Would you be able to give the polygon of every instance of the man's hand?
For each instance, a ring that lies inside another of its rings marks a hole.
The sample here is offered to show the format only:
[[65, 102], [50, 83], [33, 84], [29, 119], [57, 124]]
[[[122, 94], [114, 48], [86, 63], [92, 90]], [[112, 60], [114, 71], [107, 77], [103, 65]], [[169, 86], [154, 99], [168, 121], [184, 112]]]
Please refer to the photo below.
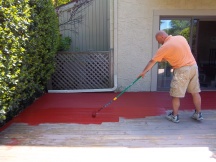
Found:
[[151, 60], [150, 60], [142, 72], [140, 73], [138, 77], [142, 76], [140, 77], [144, 78], [145, 74], [153, 67], [156, 62], [157, 61]]
[[143, 79], [146, 73], [144, 72], [143, 72], [139, 74], [137, 78], [139, 78], [141, 76]]

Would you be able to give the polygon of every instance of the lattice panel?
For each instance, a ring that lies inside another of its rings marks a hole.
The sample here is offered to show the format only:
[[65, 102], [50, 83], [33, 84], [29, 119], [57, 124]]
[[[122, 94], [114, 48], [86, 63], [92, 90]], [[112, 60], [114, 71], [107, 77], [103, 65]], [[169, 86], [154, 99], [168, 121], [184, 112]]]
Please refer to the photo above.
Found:
[[113, 85], [111, 77], [112, 73], [111, 66], [112, 62], [111, 61], [111, 52], [90, 52], [86, 53], [82, 52], [76, 53], [66, 52], [68, 53], [61, 53], [57, 54], [56, 59], [56, 68], [55, 72], [52, 77], [51, 84], [51, 90], [67, 90], [90, 89], [98, 89], [111, 88]]

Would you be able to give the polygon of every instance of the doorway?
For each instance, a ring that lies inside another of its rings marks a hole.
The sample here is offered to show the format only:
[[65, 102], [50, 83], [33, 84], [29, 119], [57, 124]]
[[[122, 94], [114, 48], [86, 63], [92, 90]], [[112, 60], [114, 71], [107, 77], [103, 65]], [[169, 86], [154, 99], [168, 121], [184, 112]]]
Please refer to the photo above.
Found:
[[[197, 62], [199, 69], [199, 75], [201, 90], [216, 90], [216, 31], [214, 30], [216, 27], [216, 18], [198, 17], [161, 17], [160, 22], [160, 30], [164, 30], [170, 35], [180, 35], [184, 36], [187, 40], [191, 48], [193, 54]], [[157, 78], [157, 91], [168, 91], [170, 87], [170, 83], [172, 78], [173, 72], [172, 68], [167, 61], [166, 62], [158, 63]]]

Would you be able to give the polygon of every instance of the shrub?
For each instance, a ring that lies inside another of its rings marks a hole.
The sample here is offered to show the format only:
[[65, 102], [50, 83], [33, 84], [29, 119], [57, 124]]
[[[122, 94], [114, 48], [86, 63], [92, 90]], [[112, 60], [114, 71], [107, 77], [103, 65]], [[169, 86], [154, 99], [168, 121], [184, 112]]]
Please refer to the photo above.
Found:
[[60, 36], [59, 44], [58, 49], [58, 51], [66, 51], [70, 49], [71, 43], [72, 41], [70, 37], [64, 37]]
[[0, 123], [4, 123], [6, 118], [10, 119], [32, 102], [45, 91], [46, 84], [51, 75], [54, 70], [54, 59], [57, 49], [59, 40], [58, 21], [51, 0], [8, 0], [6, 1], [0, 2], [0, 86]]
[[0, 2], [0, 50], [0, 86], [0, 121], [5, 120], [6, 118], [6, 113], [12, 110], [17, 108], [17, 103], [21, 100], [21, 96], [17, 94], [18, 90], [18, 85], [20, 84], [19, 80], [21, 72], [21, 68], [23, 64], [22, 59], [26, 53], [26, 45], [29, 36], [27, 30], [28, 32], [28, 27], [31, 21], [30, 18], [30, 9], [28, 5], [28, 0], [19, 1], [13, 0], [9, 0], [11, 1], [6, 1]]
[[28, 49], [29, 54], [26, 58], [27, 65], [28, 65], [27, 69], [31, 69], [34, 73], [31, 78], [32, 79], [34, 80], [34, 85], [31, 86], [33, 86], [39, 91], [43, 91], [44, 87], [46, 86], [47, 82], [51, 76], [51, 75], [54, 71], [54, 58], [57, 51], [59, 40], [59, 34], [58, 21], [56, 13], [51, 0], [30, 0], [30, 5], [33, 9], [32, 16], [33, 24], [32, 22], [29, 31], [30, 29], [30, 37], [28, 45]]

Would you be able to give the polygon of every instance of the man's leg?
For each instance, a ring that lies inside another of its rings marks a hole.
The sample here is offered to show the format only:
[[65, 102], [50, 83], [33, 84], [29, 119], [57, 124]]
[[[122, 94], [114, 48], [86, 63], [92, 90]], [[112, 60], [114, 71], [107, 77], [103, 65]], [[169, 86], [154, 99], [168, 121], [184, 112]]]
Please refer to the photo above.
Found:
[[192, 93], [193, 102], [197, 113], [201, 112], [201, 97], [199, 93]]
[[177, 97], [172, 97], [172, 99], [173, 111], [168, 114], [167, 114], [166, 118], [171, 121], [177, 123], [179, 122], [178, 110], [180, 106], [180, 99]]
[[193, 102], [195, 106], [196, 111], [194, 113], [192, 116], [193, 120], [194, 119], [199, 121], [204, 119], [203, 118], [201, 111], [201, 97], [199, 93], [192, 93]]
[[180, 106], [180, 98], [176, 97], [172, 97], [172, 102], [173, 110], [173, 114], [174, 116], [178, 115], [178, 111]]

